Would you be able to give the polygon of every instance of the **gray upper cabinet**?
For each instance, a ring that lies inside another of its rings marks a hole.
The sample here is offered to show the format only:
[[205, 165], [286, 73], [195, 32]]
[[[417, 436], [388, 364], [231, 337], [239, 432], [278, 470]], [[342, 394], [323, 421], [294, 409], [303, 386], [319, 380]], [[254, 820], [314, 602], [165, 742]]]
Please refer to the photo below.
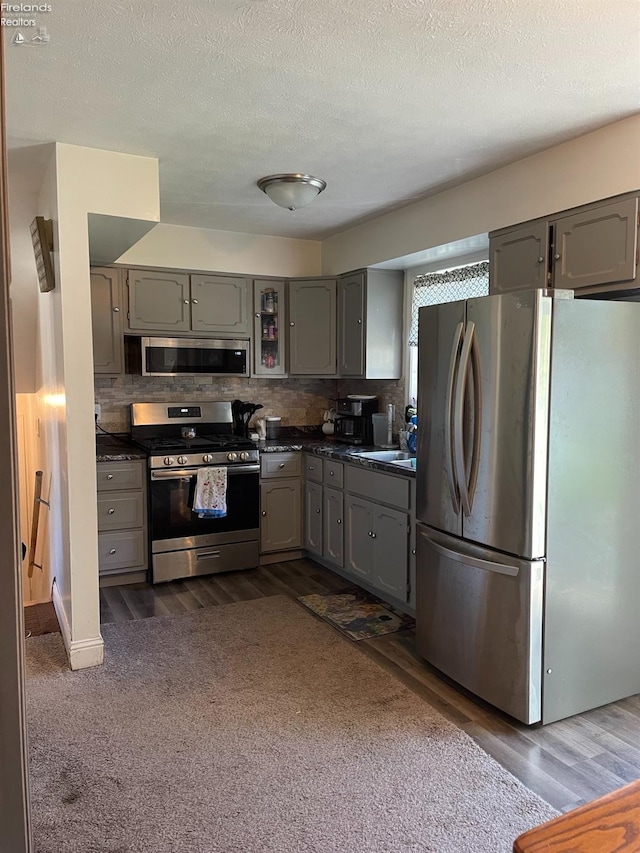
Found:
[[231, 276], [213, 275], [191, 275], [191, 329], [195, 332], [199, 332], [232, 338], [246, 338], [250, 333], [249, 298], [250, 282], [246, 279]]
[[137, 271], [131, 270], [128, 274], [128, 326], [130, 330], [137, 331], [190, 332], [190, 284], [188, 275], [148, 271]]
[[567, 288], [572, 289], [609, 286], [632, 281], [636, 278], [638, 219], [638, 198], [628, 198], [611, 203], [589, 207], [585, 210], [551, 220], [553, 239], [553, 284], [555, 288]]
[[337, 284], [336, 279], [292, 280], [289, 285], [289, 375], [302, 375], [335, 376], [337, 367], [337, 326], [336, 322]]
[[127, 279], [129, 299], [128, 331], [188, 334], [233, 338], [246, 338], [250, 335], [251, 321], [249, 311], [250, 281], [242, 277], [217, 275], [194, 275], [149, 271], [129, 270]]
[[503, 229], [490, 235], [490, 275], [489, 288], [491, 294], [546, 287], [549, 262], [549, 224], [547, 218], [532, 221], [516, 228]]
[[263, 279], [256, 279], [253, 283], [254, 361], [253, 372], [255, 376], [272, 377], [281, 377], [286, 375], [286, 354], [285, 343], [287, 334], [286, 317], [286, 282]]
[[402, 339], [404, 292], [404, 272], [397, 270], [385, 270], [369, 269], [343, 275], [338, 279], [338, 372], [340, 376], [376, 379], [399, 379], [402, 374]]
[[90, 273], [92, 317], [94, 374], [119, 375], [123, 372], [122, 270], [110, 268], [93, 268]]
[[639, 208], [637, 192], [603, 200], [490, 233], [490, 294], [550, 286], [554, 288], [577, 290], [581, 296], [637, 290]]

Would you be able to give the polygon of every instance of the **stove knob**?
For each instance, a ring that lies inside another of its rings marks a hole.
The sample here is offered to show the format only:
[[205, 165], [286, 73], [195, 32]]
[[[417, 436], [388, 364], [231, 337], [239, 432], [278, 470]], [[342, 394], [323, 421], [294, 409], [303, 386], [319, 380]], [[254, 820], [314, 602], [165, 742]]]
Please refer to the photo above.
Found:
[[187, 464], [188, 460], [187, 457], [183, 456], [179, 456], [177, 460], [179, 464], [183, 465]]
[[249, 460], [249, 456], [248, 452], [244, 451], [242, 451], [239, 455], [240, 460], [245, 461]]
[[173, 465], [175, 461], [173, 457], [165, 457], [164, 460], [164, 464], [167, 466]]
[[205, 463], [210, 463], [212, 460], [212, 455], [210, 454], [205, 454], [204, 456], [203, 454], [202, 461]]
[[237, 453], [233, 452], [229, 452], [227, 455], [227, 460], [231, 462], [236, 461], [237, 459]]

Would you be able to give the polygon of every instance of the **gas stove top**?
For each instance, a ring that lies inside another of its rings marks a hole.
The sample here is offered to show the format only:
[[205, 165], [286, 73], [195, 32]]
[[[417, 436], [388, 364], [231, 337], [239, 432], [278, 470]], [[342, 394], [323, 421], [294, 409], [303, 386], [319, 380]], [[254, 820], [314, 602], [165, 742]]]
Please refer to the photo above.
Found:
[[177, 437], [149, 437], [142, 439], [131, 438], [140, 446], [151, 454], [163, 454], [171, 452], [196, 452], [201, 449], [205, 452], [232, 451], [247, 449], [255, 449], [255, 444], [251, 440], [228, 434], [217, 435], [197, 436], [191, 439], [185, 439]]

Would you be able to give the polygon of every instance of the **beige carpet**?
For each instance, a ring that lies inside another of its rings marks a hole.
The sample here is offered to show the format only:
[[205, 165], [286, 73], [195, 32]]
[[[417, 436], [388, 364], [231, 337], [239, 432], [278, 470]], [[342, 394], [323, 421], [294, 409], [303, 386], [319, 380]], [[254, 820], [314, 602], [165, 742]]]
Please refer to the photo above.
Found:
[[437, 853], [510, 853], [514, 837], [557, 813], [484, 753], [472, 740], [337, 633], [288, 598], [277, 596], [202, 610], [193, 614], [103, 626], [108, 660], [104, 667], [72, 673], [67, 670], [59, 634], [27, 639], [35, 853], [374, 853], [415, 851]]

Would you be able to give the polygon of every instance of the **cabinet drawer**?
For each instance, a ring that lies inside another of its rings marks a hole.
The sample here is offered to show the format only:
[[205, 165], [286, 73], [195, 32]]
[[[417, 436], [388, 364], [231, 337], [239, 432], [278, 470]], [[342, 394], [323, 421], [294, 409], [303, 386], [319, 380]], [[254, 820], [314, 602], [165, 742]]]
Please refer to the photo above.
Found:
[[302, 467], [302, 453], [293, 451], [295, 452], [268, 453], [262, 454], [260, 458], [261, 464], [261, 478], [265, 479], [279, 477], [296, 477], [300, 476]]
[[328, 459], [322, 459], [323, 471], [323, 482], [328, 485], [338, 488], [343, 488], [343, 473], [344, 467], [343, 463]]
[[345, 478], [346, 490], [351, 493], [362, 495], [369, 499], [403, 509], [409, 509], [409, 494], [410, 482], [409, 478], [398, 477], [371, 470], [367, 470], [359, 467], [348, 465]]
[[133, 492], [116, 492], [98, 495], [98, 528], [100, 532], [110, 530], [143, 527], [144, 523], [144, 501], [142, 492], [131, 491]]
[[117, 570], [146, 568], [146, 559], [145, 536], [143, 530], [128, 531], [98, 534], [99, 570], [101, 574]]
[[322, 482], [322, 464], [323, 460], [314, 455], [306, 454], [304, 458], [304, 473], [307, 480], [320, 483]]
[[115, 491], [129, 489], [141, 489], [143, 485], [143, 461], [137, 461], [135, 462], [115, 462], [99, 463], [97, 467], [97, 491]]

